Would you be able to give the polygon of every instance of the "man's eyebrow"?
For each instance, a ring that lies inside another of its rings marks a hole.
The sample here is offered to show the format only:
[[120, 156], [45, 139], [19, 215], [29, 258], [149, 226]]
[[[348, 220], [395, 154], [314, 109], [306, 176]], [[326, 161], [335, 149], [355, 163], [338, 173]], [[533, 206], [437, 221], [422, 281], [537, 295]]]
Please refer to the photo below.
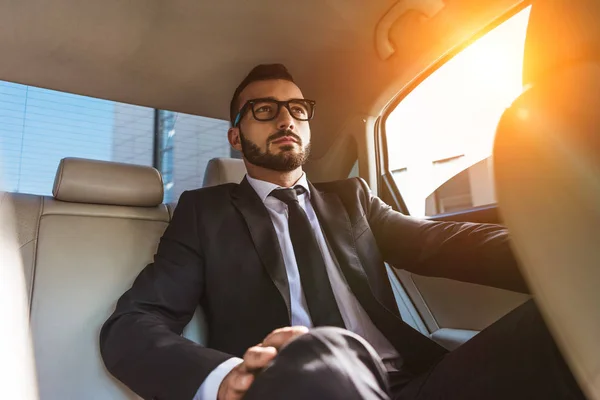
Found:
[[[273, 96], [268, 96], [266, 97], [262, 97], [254, 99], [251, 100], [270, 100], [279, 101], [278, 99]], [[287, 100], [284, 101], [301, 100], [306, 100], [302, 98], [298, 98], [294, 97], [295, 98], [290, 98]]]

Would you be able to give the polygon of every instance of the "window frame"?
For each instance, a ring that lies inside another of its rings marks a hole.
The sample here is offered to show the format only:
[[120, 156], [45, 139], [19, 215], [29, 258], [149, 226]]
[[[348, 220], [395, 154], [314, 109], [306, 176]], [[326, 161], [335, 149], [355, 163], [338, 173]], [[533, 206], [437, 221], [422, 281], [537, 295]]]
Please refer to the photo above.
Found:
[[[386, 123], [389, 116], [406, 97], [430, 76], [472, 44], [531, 5], [531, 0], [524, 0], [511, 8], [479, 30], [465, 41], [453, 47], [426, 68], [410, 81], [389, 101], [380, 114], [375, 125], [375, 147], [377, 166], [378, 188], [385, 188], [388, 192], [389, 197], [394, 203], [392, 207], [406, 215], [410, 215], [408, 208], [396, 183], [389, 165], [389, 155], [387, 141]], [[464, 210], [438, 214], [424, 217], [428, 219], [437, 219], [460, 215], [471, 212], [485, 211], [496, 208], [496, 203], [486, 205], [476, 206]]]

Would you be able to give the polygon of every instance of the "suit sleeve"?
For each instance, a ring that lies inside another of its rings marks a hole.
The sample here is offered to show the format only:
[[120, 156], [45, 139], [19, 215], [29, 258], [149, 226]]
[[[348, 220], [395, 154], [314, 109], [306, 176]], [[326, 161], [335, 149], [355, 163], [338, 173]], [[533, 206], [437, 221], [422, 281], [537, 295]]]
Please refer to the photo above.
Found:
[[500, 288], [525, 293], [529, 291], [510, 246], [508, 231], [500, 225], [472, 223], [442, 222], [413, 218], [395, 211], [372, 194], [365, 182], [361, 180], [362, 188], [365, 192], [364, 200], [367, 207], [367, 216], [370, 227], [385, 261], [396, 268], [404, 269], [419, 275], [446, 278]]
[[162, 236], [153, 264], [148, 264], [135, 280], [132, 286], [118, 301], [115, 311], [105, 323], [100, 334], [100, 348], [105, 365], [110, 372], [144, 399], [160, 399], [191, 400], [202, 383], [211, 371], [232, 356], [196, 344], [181, 336], [183, 329], [191, 319], [202, 295], [204, 266], [199, 235], [197, 229], [199, 223], [192, 194], [186, 192], [181, 197], [171, 222]]

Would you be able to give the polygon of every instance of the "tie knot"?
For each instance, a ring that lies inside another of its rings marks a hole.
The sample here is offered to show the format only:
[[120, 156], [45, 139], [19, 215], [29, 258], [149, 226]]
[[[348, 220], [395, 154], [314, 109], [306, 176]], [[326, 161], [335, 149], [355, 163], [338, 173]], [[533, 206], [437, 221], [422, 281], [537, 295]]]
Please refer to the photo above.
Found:
[[297, 186], [293, 188], [279, 189], [273, 190], [269, 195], [272, 196], [287, 204], [293, 203], [298, 201], [298, 195], [305, 193], [305, 189], [301, 186]]

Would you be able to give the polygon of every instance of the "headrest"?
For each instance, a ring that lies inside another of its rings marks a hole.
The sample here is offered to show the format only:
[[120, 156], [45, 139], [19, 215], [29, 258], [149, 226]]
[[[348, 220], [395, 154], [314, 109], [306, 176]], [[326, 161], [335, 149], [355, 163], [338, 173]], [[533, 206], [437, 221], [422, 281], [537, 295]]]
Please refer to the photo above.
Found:
[[534, 1], [532, 6], [525, 45], [523, 81], [524, 85], [533, 84], [549, 76], [555, 71], [571, 64], [593, 60], [600, 60], [600, 25], [598, 21], [600, 17], [600, 2], [596, 0], [544, 0], [542, 1]]
[[209, 161], [205, 173], [203, 187], [207, 187], [219, 185], [227, 183], [240, 183], [243, 179], [246, 173], [246, 169], [243, 160], [231, 158], [214, 158]]
[[63, 158], [59, 165], [54, 183], [53, 196], [58, 200], [69, 202], [142, 207], [152, 207], [161, 204], [163, 200], [163, 183], [160, 173], [155, 169], [151, 167], [128, 164], [76, 158]]

